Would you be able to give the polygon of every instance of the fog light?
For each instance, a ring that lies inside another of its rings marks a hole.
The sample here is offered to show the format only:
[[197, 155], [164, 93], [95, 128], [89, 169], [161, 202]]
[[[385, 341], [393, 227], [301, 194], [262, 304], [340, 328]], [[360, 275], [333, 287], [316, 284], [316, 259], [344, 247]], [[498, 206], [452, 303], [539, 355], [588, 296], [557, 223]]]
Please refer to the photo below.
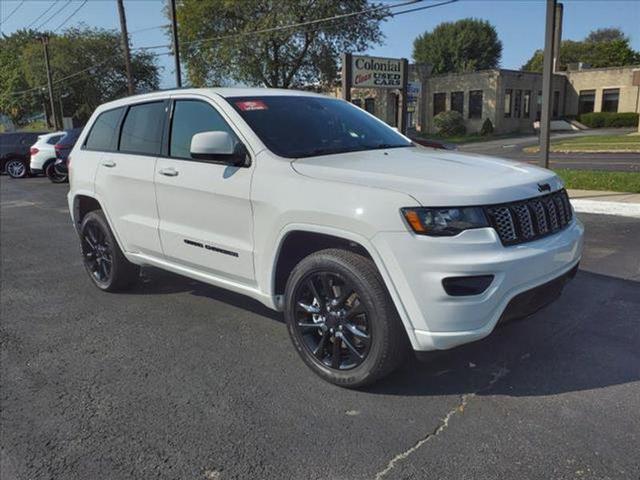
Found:
[[492, 282], [494, 277], [493, 275], [481, 275], [479, 276], [449, 277], [443, 279], [442, 282], [444, 288], [447, 294], [451, 296], [465, 296], [478, 295], [484, 292]]

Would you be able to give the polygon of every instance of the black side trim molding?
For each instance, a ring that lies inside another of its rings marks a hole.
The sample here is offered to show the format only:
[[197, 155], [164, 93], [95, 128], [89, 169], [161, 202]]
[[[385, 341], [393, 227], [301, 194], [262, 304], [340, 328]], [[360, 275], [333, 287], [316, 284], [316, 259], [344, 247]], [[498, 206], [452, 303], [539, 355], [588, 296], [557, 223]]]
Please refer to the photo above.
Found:
[[188, 245], [200, 248], [204, 248], [210, 251], [227, 255], [235, 257], [239, 257], [239, 254], [236, 252], [223, 249], [199, 242], [194, 241], [187, 239], [183, 239], [184, 243]]

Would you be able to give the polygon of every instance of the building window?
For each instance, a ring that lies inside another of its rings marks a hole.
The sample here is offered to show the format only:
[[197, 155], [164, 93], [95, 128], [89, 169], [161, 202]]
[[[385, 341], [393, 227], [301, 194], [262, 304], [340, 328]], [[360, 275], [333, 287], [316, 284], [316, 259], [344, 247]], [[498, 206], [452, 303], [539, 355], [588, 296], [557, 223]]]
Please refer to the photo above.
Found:
[[542, 92], [540, 89], [537, 94], [536, 111], [536, 119], [537, 121], [541, 120], [542, 100]]
[[559, 91], [554, 91], [553, 94], [552, 116], [553, 119], [557, 119], [559, 114]]
[[529, 118], [530, 116], [531, 104], [531, 91], [529, 90], [525, 90], [524, 93], [523, 114], [523, 118]]
[[504, 103], [504, 117], [507, 118], [511, 117], [512, 92], [512, 89], [507, 89], [505, 90]]
[[366, 111], [374, 115], [375, 115], [375, 98], [371, 97], [365, 99], [364, 108]]
[[601, 112], [618, 112], [619, 94], [619, 89], [604, 89], [603, 92], [602, 105]]
[[456, 92], [451, 92], [451, 110], [459, 112], [462, 116], [463, 112], [464, 98], [464, 92], [460, 91]]
[[434, 93], [433, 100], [433, 115], [435, 116], [440, 113], [446, 111], [446, 93]]
[[594, 112], [595, 100], [595, 90], [581, 90], [579, 94], [578, 110], [578, 114], [589, 113]]
[[352, 104], [358, 107], [362, 108], [362, 100], [358, 98], [354, 99], [351, 100]]
[[515, 94], [514, 103], [514, 117], [516, 118], [520, 118], [521, 114], [522, 98], [522, 90], [516, 90]]
[[469, 110], [468, 117], [471, 119], [477, 119], [482, 118], [483, 90], [474, 90], [469, 92]]

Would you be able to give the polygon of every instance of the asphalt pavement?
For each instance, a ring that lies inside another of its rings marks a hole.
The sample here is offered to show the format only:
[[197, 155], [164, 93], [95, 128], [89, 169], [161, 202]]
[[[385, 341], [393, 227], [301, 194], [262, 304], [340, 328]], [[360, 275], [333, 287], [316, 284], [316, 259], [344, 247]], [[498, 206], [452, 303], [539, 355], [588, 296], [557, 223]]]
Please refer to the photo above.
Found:
[[[549, 157], [550, 161], [550, 168], [562, 168], [583, 170], [627, 171], [634, 172], [640, 172], [640, 153], [555, 153], [551, 152]], [[538, 165], [541, 156], [537, 153], [528, 153], [523, 150], [527, 147], [539, 145], [539, 137], [532, 135], [519, 137], [505, 138], [483, 142], [478, 142], [461, 145], [457, 148], [462, 151], [496, 156]], [[630, 129], [594, 129], [585, 131], [572, 133], [552, 133], [551, 138], [557, 140], [582, 136], [618, 134], [633, 131]]]
[[42, 178], [15, 180], [0, 176], [0, 293], [1, 390], [0, 473], [1, 480], [24, 479], [440, 479], [640, 479], [640, 220], [580, 214], [586, 225], [586, 249], [580, 270], [558, 301], [530, 318], [504, 325], [483, 341], [430, 356], [425, 363], [411, 361], [389, 379], [365, 390], [349, 391], [325, 383], [308, 370], [291, 347], [281, 316], [242, 296], [154, 269], [145, 269], [140, 284], [130, 293], [108, 294], [93, 288], [82, 267], [78, 242], [65, 207], [66, 185], [54, 185]]

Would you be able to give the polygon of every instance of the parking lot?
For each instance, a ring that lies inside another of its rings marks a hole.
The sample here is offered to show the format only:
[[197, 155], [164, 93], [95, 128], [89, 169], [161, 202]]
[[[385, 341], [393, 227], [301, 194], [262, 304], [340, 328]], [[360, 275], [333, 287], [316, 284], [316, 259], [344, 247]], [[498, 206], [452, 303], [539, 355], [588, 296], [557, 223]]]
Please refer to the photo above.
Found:
[[586, 249], [579, 273], [557, 302], [528, 319], [507, 324], [482, 341], [449, 351], [433, 353], [426, 363], [411, 361], [392, 377], [368, 389], [353, 392], [330, 385], [311, 373], [291, 347], [281, 316], [242, 296], [155, 269], [145, 269], [139, 286], [130, 293], [103, 294], [86, 278], [66, 206], [67, 185], [54, 185], [44, 178], [14, 180], [1, 176], [1, 396], [2, 418], [0, 474], [3, 479], [140, 479], [144, 478], [253, 479], [640, 479], [640, 220], [620, 217], [579, 214], [586, 227]]

